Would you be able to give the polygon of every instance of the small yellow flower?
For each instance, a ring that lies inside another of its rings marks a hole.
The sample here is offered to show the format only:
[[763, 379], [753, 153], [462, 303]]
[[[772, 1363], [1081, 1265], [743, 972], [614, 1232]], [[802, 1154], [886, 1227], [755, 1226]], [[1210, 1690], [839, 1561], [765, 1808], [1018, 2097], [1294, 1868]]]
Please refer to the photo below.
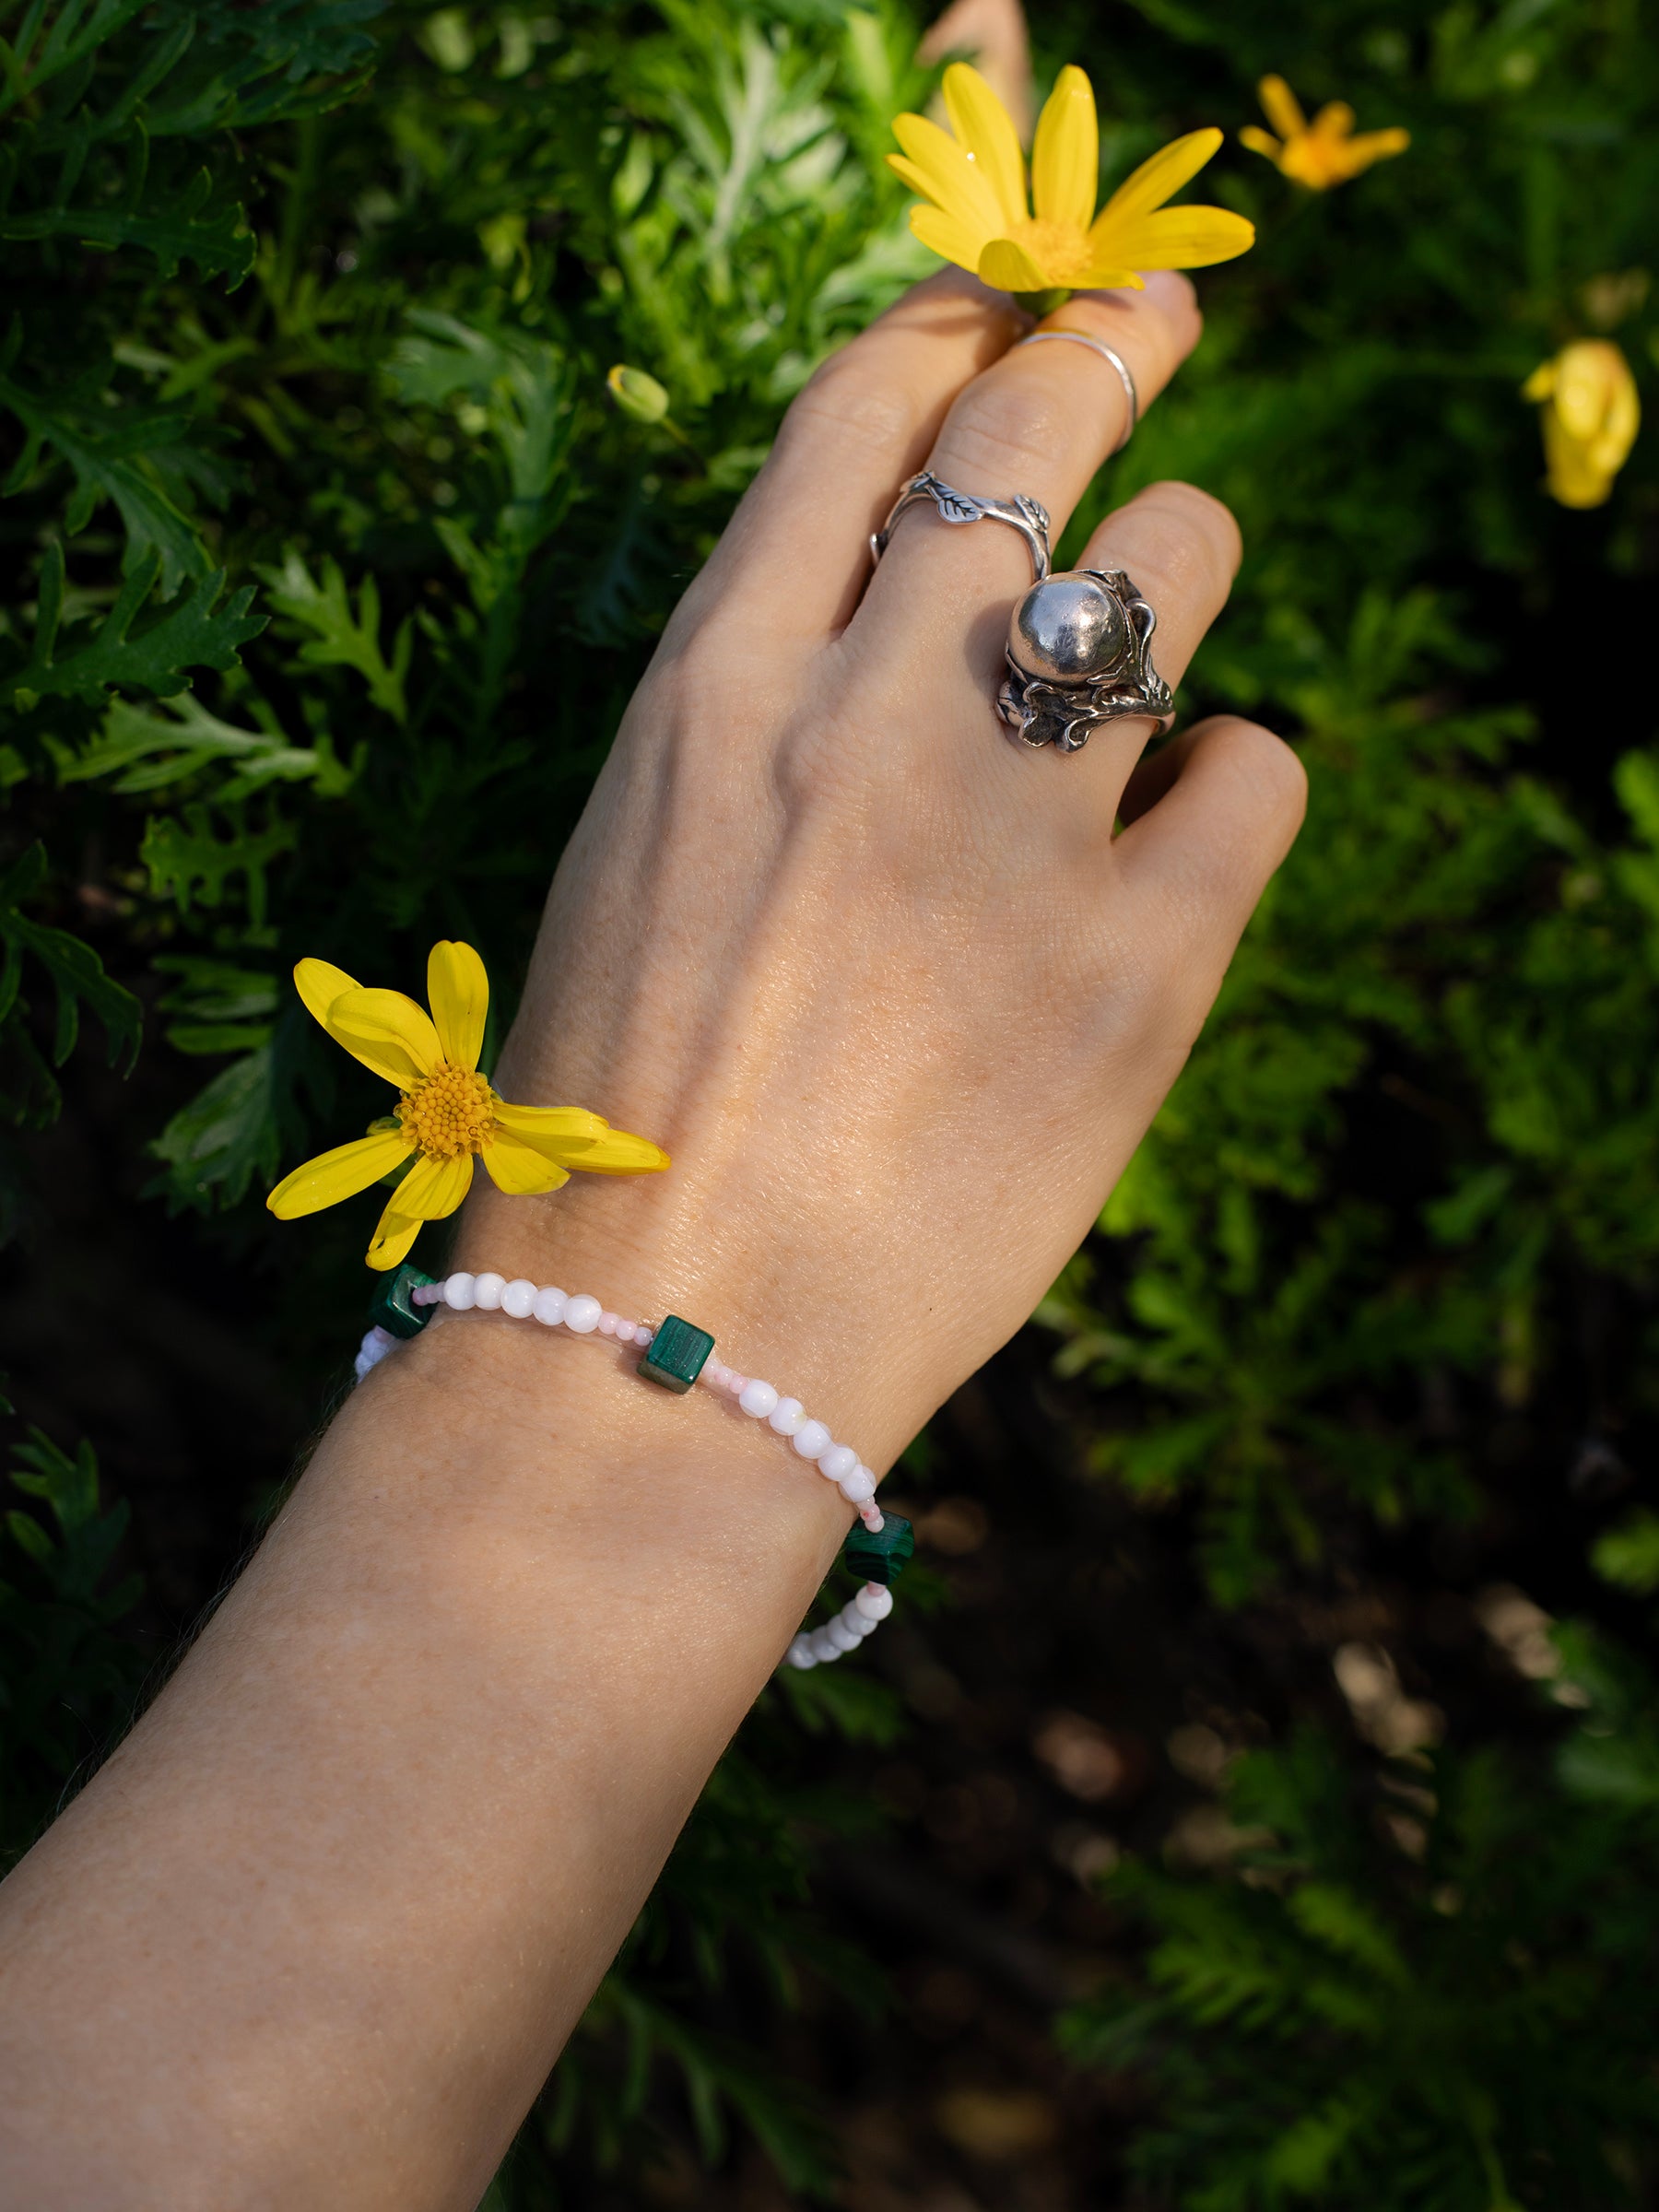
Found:
[[1608, 339], [1573, 341], [1535, 370], [1522, 388], [1525, 398], [1543, 404], [1542, 426], [1549, 491], [1561, 505], [1579, 509], [1594, 508], [1606, 501], [1617, 475], [1630, 452], [1640, 426], [1640, 402], [1634, 379], [1620, 348]]
[[1242, 253], [1253, 243], [1253, 226], [1237, 214], [1209, 206], [1164, 206], [1163, 203], [1199, 171], [1223, 142], [1219, 130], [1202, 130], [1177, 140], [1143, 164], [1096, 215], [1100, 141], [1088, 76], [1076, 65], [1064, 68], [1038, 122], [1030, 165], [1031, 203], [1028, 205], [1026, 166], [1012, 118], [982, 76], [968, 64], [955, 64], [945, 72], [943, 88], [950, 132], [917, 114], [900, 114], [892, 126], [903, 151], [886, 159], [929, 204], [911, 210], [911, 229], [925, 246], [995, 288], [1021, 294], [1141, 285], [1140, 270], [1205, 266]]
[[299, 1218], [356, 1194], [400, 1167], [408, 1166], [387, 1202], [367, 1255], [370, 1267], [387, 1270], [405, 1258], [423, 1221], [446, 1217], [461, 1206], [479, 1155], [499, 1189], [516, 1195], [548, 1192], [567, 1182], [569, 1169], [609, 1174], [649, 1172], [667, 1168], [668, 1156], [646, 1139], [610, 1128], [599, 1115], [578, 1109], [523, 1107], [505, 1103], [477, 1069], [488, 1000], [488, 977], [478, 954], [465, 943], [443, 941], [432, 947], [427, 970], [430, 1015], [401, 992], [361, 987], [341, 969], [318, 959], [301, 959], [293, 974], [305, 1006], [337, 1042], [401, 1091], [394, 1118], [296, 1169], [269, 1194], [266, 1206], [282, 1219]]
[[1282, 173], [1312, 190], [1322, 191], [1352, 179], [1379, 160], [1402, 153], [1409, 145], [1409, 132], [1396, 127], [1353, 135], [1354, 111], [1347, 102], [1329, 102], [1310, 124], [1285, 80], [1275, 74], [1262, 78], [1257, 90], [1265, 112], [1279, 135], [1278, 139], [1253, 125], [1240, 132], [1241, 143], [1273, 161]]

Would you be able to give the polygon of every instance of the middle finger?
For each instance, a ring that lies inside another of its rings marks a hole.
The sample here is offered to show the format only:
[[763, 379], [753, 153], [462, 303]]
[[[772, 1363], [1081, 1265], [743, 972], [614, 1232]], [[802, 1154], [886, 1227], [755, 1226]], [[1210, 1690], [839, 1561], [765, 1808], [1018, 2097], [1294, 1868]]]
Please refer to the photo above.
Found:
[[[1113, 366], [1086, 345], [1017, 346], [964, 386], [951, 406], [925, 465], [953, 489], [1006, 500], [1024, 492], [1049, 511], [1054, 542], [1098, 468], [1122, 441], [1128, 418], [1128, 397]], [[989, 607], [1002, 606], [1031, 579], [1030, 555], [1015, 530], [991, 521], [952, 528], [920, 503], [901, 518], [853, 627], [877, 651], [882, 634], [914, 634], [919, 598], [949, 605], [965, 636]], [[1102, 341], [1119, 354], [1131, 371], [1142, 406], [1150, 403], [1195, 344], [1202, 325], [1191, 283], [1178, 274], [1150, 275], [1144, 291], [1075, 296], [1044, 330], [1070, 329]]]

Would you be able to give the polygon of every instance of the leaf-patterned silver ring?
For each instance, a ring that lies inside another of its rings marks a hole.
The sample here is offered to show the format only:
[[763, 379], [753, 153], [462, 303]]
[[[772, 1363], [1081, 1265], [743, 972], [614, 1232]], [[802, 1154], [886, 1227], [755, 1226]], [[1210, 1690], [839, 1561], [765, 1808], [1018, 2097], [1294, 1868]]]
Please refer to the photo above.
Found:
[[906, 482], [881, 528], [869, 540], [873, 565], [881, 559], [898, 521], [907, 509], [922, 501], [930, 501], [942, 520], [952, 524], [965, 524], [986, 519], [999, 521], [1017, 530], [1025, 540], [1031, 558], [1035, 581], [1041, 582], [1051, 573], [1050, 518], [1041, 502], [1019, 493], [1007, 500], [984, 498], [954, 489], [930, 472], [923, 471]]

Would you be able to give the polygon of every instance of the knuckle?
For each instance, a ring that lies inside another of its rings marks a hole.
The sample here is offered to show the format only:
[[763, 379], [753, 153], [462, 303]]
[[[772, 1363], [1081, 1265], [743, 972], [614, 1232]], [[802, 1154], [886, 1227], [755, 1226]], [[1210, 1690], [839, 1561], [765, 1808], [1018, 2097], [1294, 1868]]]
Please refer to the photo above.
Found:
[[1056, 400], [1030, 388], [1030, 382], [987, 376], [966, 394], [951, 411], [941, 443], [948, 452], [950, 468], [996, 471], [998, 493], [1010, 468], [1018, 469], [1064, 451], [1076, 426]]
[[781, 443], [793, 444], [802, 438], [827, 433], [853, 442], [864, 449], [883, 452], [903, 451], [914, 435], [918, 411], [913, 396], [898, 382], [872, 378], [865, 368], [845, 355], [836, 357], [818, 371], [789, 408], [781, 433]]
[[1261, 724], [1230, 717], [1217, 733], [1217, 740], [1252, 796], [1265, 830], [1293, 835], [1305, 815], [1308, 793], [1308, 775], [1301, 759], [1288, 744]]
[[1236, 574], [1242, 557], [1242, 540], [1236, 519], [1223, 501], [1197, 487], [1181, 480], [1165, 480], [1146, 488], [1135, 502], [1150, 512], [1161, 513], [1175, 524], [1182, 542], [1195, 547], [1206, 563], [1213, 578], [1225, 591]]

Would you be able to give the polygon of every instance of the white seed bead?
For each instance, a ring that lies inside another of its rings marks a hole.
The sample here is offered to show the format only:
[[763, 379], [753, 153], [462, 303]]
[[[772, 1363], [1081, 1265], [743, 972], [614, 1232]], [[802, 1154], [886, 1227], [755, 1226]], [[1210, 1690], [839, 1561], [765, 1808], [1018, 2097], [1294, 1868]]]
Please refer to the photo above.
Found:
[[512, 1318], [528, 1318], [531, 1313], [537, 1286], [526, 1278], [515, 1278], [503, 1286], [500, 1300], [500, 1310]]
[[801, 1425], [805, 1417], [802, 1403], [796, 1399], [786, 1397], [778, 1401], [769, 1417], [770, 1424], [780, 1435], [793, 1437]]
[[807, 1460], [817, 1461], [821, 1453], [830, 1448], [832, 1439], [827, 1425], [817, 1419], [806, 1419], [802, 1421], [794, 1432], [792, 1440], [795, 1452]]
[[826, 1633], [838, 1651], [844, 1654], [856, 1649], [861, 1639], [837, 1618], [826, 1625]]
[[822, 1663], [832, 1661], [841, 1655], [841, 1647], [830, 1636], [829, 1624], [813, 1630], [808, 1641], [808, 1646], [817, 1660]]
[[807, 1670], [817, 1665], [818, 1662], [811, 1648], [807, 1638], [804, 1635], [797, 1635], [793, 1641], [786, 1653], [786, 1662], [797, 1669]]
[[837, 1617], [841, 1626], [855, 1637], [861, 1640], [874, 1631], [877, 1624], [859, 1612], [854, 1600], [849, 1600], [841, 1609]]
[[843, 1497], [850, 1503], [860, 1505], [874, 1495], [875, 1482], [869, 1472], [861, 1466], [852, 1475], [844, 1478], [839, 1486]]
[[858, 1611], [874, 1625], [888, 1617], [893, 1609], [893, 1596], [890, 1589], [880, 1584], [865, 1583], [856, 1594], [852, 1602]]
[[557, 1326], [563, 1321], [567, 1300], [563, 1290], [554, 1287], [547, 1287], [537, 1289], [531, 1304], [531, 1313], [537, 1322], [548, 1326]]
[[586, 1294], [579, 1294], [568, 1299], [565, 1305], [564, 1324], [574, 1333], [581, 1335], [594, 1332], [604, 1311], [598, 1299]]
[[750, 1380], [740, 1395], [738, 1403], [745, 1413], [756, 1418], [768, 1418], [779, 1405], [779, 1394], [773, 1385], [763, 1381]]
[[843, 1444], [833, 1443], [818, 1456], [818, 1471], [830, 1480], [838, 1484], [854, 1472], [859, 1465], [858, 1455], [853, 1447]]
[[471, 1309], [475, 1303], [475, 1277], [470, 1273], [454, 1273], [441, 1286], [444, 1301], [452, 1310], [463, 1311]]
[[473, 1302], [478, 1310], [492, 1311], [500, 1308], [506, 1286], [505, 1279], [498, 1273], [487, 1272], [475, 1276]]

